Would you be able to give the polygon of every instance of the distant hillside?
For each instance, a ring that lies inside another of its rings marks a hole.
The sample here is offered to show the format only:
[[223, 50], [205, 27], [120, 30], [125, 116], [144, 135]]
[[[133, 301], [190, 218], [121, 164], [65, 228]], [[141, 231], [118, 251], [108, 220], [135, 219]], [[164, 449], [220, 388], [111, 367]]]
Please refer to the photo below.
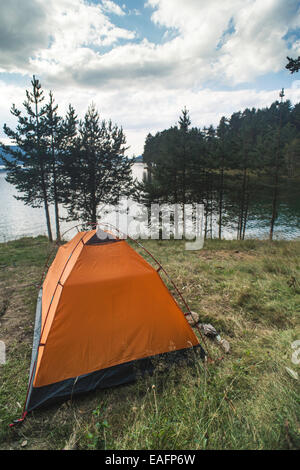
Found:
[[[1, 157], [3, 155], [5, 155], [10, 162], [12, 160], [12, 157], [9, 155], [5, 154], [5, 153], [0, 147], [0, 166], [4, 164], [4, 163]], [[135, 157], [135, 161], [139, 163], [139, 162], [143, 162], [143, 160], [142, 155]], [[19, 148], [16, 146], [11, 146], [11, 148], [15, 149]]]

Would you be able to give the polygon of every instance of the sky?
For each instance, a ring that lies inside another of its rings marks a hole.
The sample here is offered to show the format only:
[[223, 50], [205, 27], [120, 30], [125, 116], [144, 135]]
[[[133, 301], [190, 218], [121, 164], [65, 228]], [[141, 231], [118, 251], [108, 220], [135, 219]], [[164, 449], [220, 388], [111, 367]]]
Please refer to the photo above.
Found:
[[46, 95], [52, 89], [60, 114], [64, 115], [70, 102], [81, 119], [92, 102], [96, 105], [102, 119], [110, 119], [124, 130], [127, 140], [129, 156], [142, 154], [146, 136], [175, 125], [184, 106], [189, 110], [193, 126], [202, 127], [217, 124], [222, 116], [230, 117], [232, 113], [250, 107], [266, 107], [278, 98], [281, 88], [285, 88], [285, 97], [295, 104], [300, 101], [300, 72], [293, 74], [286, 70], [287, 56], [297, 58], [300, 54], [300, 1], [292, 0], [71, 0], [11, 0], [0, 2], [0, 140], [7, 143], [3, 129], [4, 122], [14, 129], [17, 120], [9, 112], [13, 103], [22, 110], [26, 89], [30, 89], [33, 74], [40, 80]]

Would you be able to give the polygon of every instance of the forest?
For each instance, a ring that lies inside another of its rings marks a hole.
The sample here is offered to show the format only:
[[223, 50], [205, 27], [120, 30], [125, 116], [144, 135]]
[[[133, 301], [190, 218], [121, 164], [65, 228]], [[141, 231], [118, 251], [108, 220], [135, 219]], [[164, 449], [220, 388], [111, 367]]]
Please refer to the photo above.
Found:
[[230, 118], [222, 117], [217, 127], [211, 126], [200, 129], [192, 126], [188, 111], [184, 109], [176, 125], [153, 135], [149, 134], [146, 140], [143, 157], [148, 167], [148, 178], [141, 186], [144, 202], [148, 203], [159, 202], [183, 204], [197, 202], [205, 205], [205, 237], [212, 238], [213, 226], [217, 226], [218, 237], [222, 238], [222, 226], [229, 223], [236, 227], [237, 239], [244, 239], [252, 203], [261, 197], [269, 201], [268, 209], [270, 221], [269, 228], [270, 239], [272, 239], [275, 225], [280, 209], [280, 199], [282, 191], [286, 191], [292, 183], [297, 186], [300, 174], [300, 102], [293, 106], [289, 100], [283, 101], [284, 91], [280, 92], [280, 100], [263, 109], [247, 109], [232, 114]]
[[222, 117], [217, 126], [210, 125], [199, 128], [192, 125], [189, 111], [184, 107], [176, 124], [153, 135], [149, 133], [146, 138], [142, 157], [148, 171], [145, 180], [139, 183], [132, 178], [132, 168], [135, 158], [129, 158], [123, 128], [109, 121], [101, 120], [95, 105], [90, 105], [83, 119], [79, 119], [71, 103], [65, 117], [60, 116], [51, 90], [47, 102], [39, 80], [33, 77], [31, 91], [26, 90], [23, 112], [12, 105], [11, 112], [17, 121], [16, 129], [4, 125], [4, 133], [14, 142], [14, 146], [1, 145], [8, 182], [14, 185], [19, 192], [17, 198], [34, 207], [44, 207], [49, 240], [53, 239], [49, 210], [51, 203], [55, 208], [56, 239], [60, 241], [60, 206], [67, 208], [67, 220], [81, 221], [92, 224], [101, 218], [101, 210], [105, 204], [116, 204], [120, 198], [125, 196], [149, 206], [154, 203], [183, 204], [200, 203], [204, 205], [204, 238], [222, 238], [224, 227], [230, 226], [240, 241], [246, 238], [249, 219], [257, 201], [265, 201], [265, 215], [269, 221], [269, 239], [273, 239], [274, 231], [281, 207], [282, 195], [293, 189], [299, 198], [300, 160], [300, 102], [294, 105], [288, 100], [284, 100], [284, 89], [279, 94], [279, 98], [268, 107], [261, 109], [247, 109], [233, 113], [230, 117]]

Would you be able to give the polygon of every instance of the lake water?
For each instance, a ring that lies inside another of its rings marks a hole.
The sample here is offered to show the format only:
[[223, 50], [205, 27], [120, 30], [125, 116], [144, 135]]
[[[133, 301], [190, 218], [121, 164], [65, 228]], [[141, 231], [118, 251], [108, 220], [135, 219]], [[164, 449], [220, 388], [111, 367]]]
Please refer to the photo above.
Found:
[[[47, 231], [45, 221], [45, 217], [43, 208], [34, 208], [27, 206], [21, 201], [15, 199], [14, 197], [17, 193], [14, 187], [5, 181], [6, 172], [0, 171], [0, 242], [17, 239], [23, 236], [29, 236], [46, 235]], [[274, 238], [279, 239], [293, 239], [300, 238], [300, 201], [298, 187], [292, 191], [288, 191], [284, 196], [280, 204], [279, 212], [279, 216], [276, 222], [275, 229]], [[247, 227], [246, 238], [268, 238], [270, 214], [271, 208], [270, 201], [266, 200], [263, 201], [257, 200], [252, 207]], [[230, 239], [236, 238], [236, 223], [232, 227], [228, 221], [228, 225], [223, 229], [222, 234], [223, 238]], [[136, 163], [133, 168], [133, 174], [138, 180], [142, 180], [145, 166], [141, 163]], [[76, 222], [61, 222], [61, 232], [77, 224]], [[50, 210], [53, 229], [53, 235], [55, 234], [54, 213], [53, 206]], [[212, 236], [217, 237], [217, 225]], [[62, 208], [61, 216], [65, 216], [65, 212]]]
[[[17, 239], [26, 236], [47, 235], [44, 208], [33, 208], [24, 204], [23, 201], [17, 200], [13, 197], [19, 194], [13, 185], [9, 184], [5, 179], [7, 173], [0, 168], [0, 242], [4, 242]], [[137, 163], [133, 165], [133, 176], [141, 182], [145, 171], [143, 163]], [[61, 221], [61, 233], [76, 225], [76, 222], [69, 222]], [[50, 214], [52, 225], [52, 231], [54, 237], [55, 235], [55, 228], [54, 207], [50, 206]], [[59, 214], [63, 217], [68, 213], [62, 207]]]

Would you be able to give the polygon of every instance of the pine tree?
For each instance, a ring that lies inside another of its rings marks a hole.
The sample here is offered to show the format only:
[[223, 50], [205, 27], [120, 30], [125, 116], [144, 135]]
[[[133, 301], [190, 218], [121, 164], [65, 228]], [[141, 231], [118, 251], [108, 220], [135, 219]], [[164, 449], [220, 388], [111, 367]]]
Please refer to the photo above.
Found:
[[60, 159], [61, 143], [63, 139], [62, 126], [62, 118], [57, 113], [58, 105], [54, 104], [54, 99], [53, 94], [50, 90], [49, 97], [49, 101], [46, 106], [45, 121], [45, 132], [49, 140], [48, 143], [48, 148], [51, 172], [51, 185], [50, 189], [51, 193], [51, 200], [54, 204], [56, 228], [56, 239], [59, 241], [61, 237], [60, 232], [59, 205], [60, 200], [59, 195], [60, 180], [63, 176], [60, 172]]
[[223, 212], [224, 188], [224, 177], [225, 165], [227, 154], [228, 125], [228, 120], [223, 116], [220, 121], [219, 125], [217, 129], [217, 138], [218, 136], [216, 152], [218, 160], [219, 174], [219, 219], [218, 223], [219, 225], [218, 236], [220, 240], [222, 236]]
[[204, 211], [205, 221], [205, 238], [208, 238], [208, 234], [210, 233], [210, 238], [213, 238], [213, 217], [216, 207], [215, 208], [216, 194], [216, 182], [215, 173], [218, 166], [217, 151], [216, 129], [211, 124], [208, 128], [204, 128], [204, 143], [205, 147], [204, 152], [205, 157], [202, 161], [203, 169], [202, 190], [204, 195], [203, 200], [205, 212]]
[[52, 235], [49, 211], [50, 185], [51, 176], [49, 155], [47, 150], [48, 144], [45, 129], [45, 122], [46, 106], [42, 104], [44, 97], [39, 80], [34, 75], [31, 82], [32, 86], [32, 92], [26, 91], [26, 99], [23, 104], [25, 108], [26, 113], [24, 114], [13, 105], [11, 109], [11, 114], [17, 118], [18, 124], [15, 131], [4, 124], [4, 133], [16, 144], [17, 150], [9, 146], [1, 145], [5, 153], [12, 157], [12, 162], [3, 156], [3, 159], [8, 173], [6, 180], [15, 186], [20, 193], [16, 198], [33, 207], [41, 207], [42, 203], [44, 207], [49, 241], [52, 241]]
[[279, 110], [279, 121], [278, 126], [276, 132], [276, 140], [274, 135], [274, 140], [278, 142], [276, 144], [273, 167], [274, 165], [274, 182], [273, 189], [272, 212], [270, 224], [270, 228], [269, 239], [272, 240], [273, 238], [274, 228], [275, 222], [278, 216], [278, 207], [279, 185], [279, 179], [280, 175], [279, 174], [280, 168], [282, 164], [282, 146], [281, 135], [282, 131], [283, 111], [282, 101], [284, 96], [284, 88], [280, 93], [280, 103], [278, 104]]
[[69, 220], [81, 220], [92, 226], [96, 223], [102, 208], [107, 204], [113, 205], [118, 203], [121, 196], [130, 196], [134, 189], [131, 167], [133, 163], [125, 156], [126, 146], [126, 140], [122, 129], [108, 121], [100, 121], [99, 115], [94, 105], [90, 105], [83, 121], [79, 123], [79, 132], [69, 149], [69, 154], [66, 160], [65, 169], [67, 182], [63, 197], [64, 203], [68, 211]]
[[[274, 195], [279, 193], [281, 176], [286, 175], [287, 165], [291, 174], [298, 165], [298, 144], [300, 125], [300, 107], [296, 104], [293, 109], [288, 101], [280, 103], [272, 103], [270, 107], [262, 109], [246, 109], [242, 112], [233, 113], [229, 120], [222, 118], [217, 129], [212, 126], [200, 129], [190, 127], [188, 112], [184, 110], [179, 120], [179, 125], [157, 132], [155, 136], [149, 134], [146, 139], [143, 158], [151, 170], [151, 177], [142, 185], [143, 195], [148, 204], [155, 202], [173, 203], [192, 202], [204, 203], [205, 209], [205, 236], [213, 235], [214, 221], [218, 220], [219, 237], [222, 236], [223, 226], [237, 222], [237, 239], [245, 239], [249, 217], [256, 211], [255, 201], [259, 202], [259, 189], [264, 191], [263, 197], [272, 191], [272, 200], [278, 208], [278, 197], [274, 199]], [[279, 108], [282, 117], [280, 145], [278, 145]], [[279, 178], [276, 184], [276, 171]], [[267, 184], [271, 176], [272, 183]]]

